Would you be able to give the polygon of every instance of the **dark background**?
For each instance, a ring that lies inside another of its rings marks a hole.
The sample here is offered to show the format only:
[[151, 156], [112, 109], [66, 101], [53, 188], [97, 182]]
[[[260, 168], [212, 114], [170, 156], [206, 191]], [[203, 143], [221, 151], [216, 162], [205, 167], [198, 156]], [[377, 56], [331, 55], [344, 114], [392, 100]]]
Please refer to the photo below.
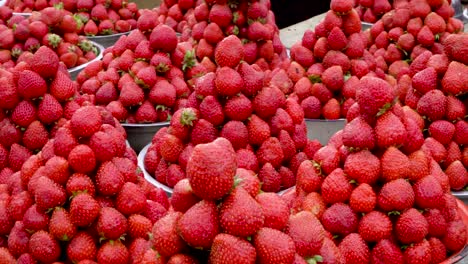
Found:
[[329, 10], [330, 4], [330, 0], [271, 0], [272, 9], [275, 14], [276, 22], [280, 29], [297, 23], [308, 19], [312, 17], [323, 13]]

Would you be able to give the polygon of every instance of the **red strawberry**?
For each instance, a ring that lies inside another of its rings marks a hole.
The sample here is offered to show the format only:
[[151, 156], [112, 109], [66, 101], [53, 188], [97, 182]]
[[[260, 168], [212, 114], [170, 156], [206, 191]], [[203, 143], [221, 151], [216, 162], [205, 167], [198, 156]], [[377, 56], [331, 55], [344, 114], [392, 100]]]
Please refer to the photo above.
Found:
[[31, 65], [30, 63], [31, 70], [37, 73], [44, 78], [50, 78], [56, 75], [59, 65], [59, 59], [56, 53], [49, 48], [45, 47], [40, 47], [34, 54], [31, 59]]
[[260, 263], [292, 263], [294, 259], [295, 255], [295, 246], [293, 241], [291, 237], [277, 230], [268, 228], [261, 228], [254, 238], [254, 245], [257, 251], [257, 256]]
[[407, 134], [405, 127], [398, 117], [391, 113], [392, 112], [388, 112], [378, 118], [375, 126], [375, 130], [377, 142], [377, 145], [382, 148], [387, 148], [391, 146], [398, 146], [403, 144], [406, 140]]
[[127, 220], [124, 215], [115, 209], [110, 207], [101, 208], [97, 222], [96, 228], [100, 236], [107, 239], [114, 240], [119, 239], [127, 230]]
[[359, 227], [359, 233], [365, 241], [370, 242], [377, 242], [383, 239], [391, 237], [392, 227], [392, 223], [388, 217], [384, 214], [378, 211], [374, 211], [367, 214], [360, 220]]
[[353, 187], [342, 170], [338, 168], [328, 175], [324, 180], [321, 187], [321, 193], [325, 202], [331, 204], [342, 202], [346, 202], [349, 198], [351, 194]]
[[25, 100], [17, 104], [12, 113], [11, 116], [12, 121], [17, 125], [24, 128], [28, 127], [33, 121], [37, 119], [36, 107], [35, 106], [31, 101], [27, 101]]
[[38, 74], [32, 71], [28, 70], [20, 71], [18, 82], [18, 94], [27, 99], [34, 99], [42, 96], [46, 93], [47, 89], [47, 85], [43, 78]]
[[59, 185], [46, 177], [42, 176], [38, 178], [35, 190], [35, 201], [39, 210], [46, 211], [57, 206], [63, 205], [66, 201], [66, 195], [65, 191], [62, 186]]
[[325, 229], [333, 234], [343, 235], [345, 236], [351, 233], [356, 231], [358, 227], [358, 221], [357, 216], [348, 205], [341, 203], [337, 203], [326, 209], [322, 217], [322, 223]]
[[215, 203], [210, 201], [201, 201], [190, 208], [179, 220], [177, 224], [177, 228], [180, 235], [190, 246], [200, 248], [211, 248], [214, 238], [219, 234], [218, 215]]
[[304, 257], [313, 256], [319, 254], [320, 248], [322, 244], [323, 240], [325, 236], [325, 231], [319, 220], [312, 213], [307, 211], [303, 211], [295, 215], [290, 216], [287, 230], [287, 234], [293, 239], [296, 248], [296, 252], [300, 255]]
[[75, 95], [76, 89], [75, 85], [70, 79], [67, 75], [59, 71], [50, 86], [50, 94], [56, 98], [59, 102], [64, 102], [70, 99]]
[[431, 259], [431, 248], [429, 243], [427, 240], [423, 240], [406, 249], [404, 253], [404, 262], [413, 264], [418, 263], [430, 263]]
[[349, 202], [350, 207], [356, 212], [367, 213], [373, 211], [375, 207], [377, 202], [377, 198], [376, 195], [369, 184], [365, 183], [361, 184], [352, 191]]
[[29, 125], [23, 135], [23, 142], [24, 146], [31, 150], [40, 150], [47, 143], [49, 135], [46, 129], [42, 124], [42, 123], [36, 120]]
[[71, 221], [69, 213], [63, 208], [57, 207], [54, 211], [51, 217], [49, 225], [49, 231], [52, 236], [56, 239], [60, 241], [68, 241], [72, 239], [75, 235], [77, 231], [76, 227]]
[[245, 263], [254, 263], [256, 259], [256, 252], [254, 247], [248, 242], [244, 240], [234, 236], [227, 234], [218, 234], [214, 239], [209, 258], [210, 263], [215, 264], [226, 263], [224, 264]]
[[408, 176], [410, 166], [408, 157], [395, 147], [389, 147], [384, 153], [381, 158], [382, 172], [382, 178], [387, 182], [401, 178], [404, 178]]
[[375, 135], [373, 130], [371, 126], [361, 117], [357, 117], [347, 124], [343, 130], [343, 144], [346, 146], [359, 149], [362, 149], [366, 148], [370, 150], [374, 148], [375, 144]]
[[34, 258], [39, 261], [47, 263], [51, 263], [55, 261], [60, 257], [61, 251], [59, 244], [50, 234], [44, 231], [38, 231], [31, 236], [29, 243], [29, 251]]
[[[253, 235], [263, 225], [264, 217], [260, 205], [242, 188], [237, 187], [226, 199], [220, 209], [220, 225], [226, 233], [243, 237]], [[242, 214], [238, 213], [242, 212]]]
[[228, 67], [222, 67], [217, 70], [216, 74], [215, 83], [218, 94], [225, 96], [234, 96], [240, 92], [244, 83], [240, 74], [236, 71]]
[[275, 168], [279, 168], [284, 158], [284, 154], [280, 143], [278, 139], [274, 137], [270, 137], [270, 138], [264, 141], [258, 150], [256, 154], [260, 164], [271, 163]]
[[226, 116], [232, 120], [244, 121], [245, 120], [251, 116], [252, 112], [252, 104], [250, 100], [245, 96], [242, 93], [241, 95], [234, 97], [230, 98], [226, 103], [224, 107], [224, 112]]
[[378, 196], [378, 204], [381, 209], [387, 212], [394, 211], [402, 211], [408, 209], [412, 207], [414, 203], [415, 195], [411, 186], [408, 182], [402, 179], [399, 179], [386, 183], [381, 190]]
[[349, 154], [346, 160], [344, 166], [344, 171], [349, 178], [355, 180], [359, 183], [365, 183], [372, 184], [377, 181], [381, 173], [381, 169], [380, 160], [369, 151], [367, 150], [361, 150], [361, 151]]
[[452, 61], [449, 65], [447, 70], [445, 73], [441, 83], [442, 85], [442, 90], [447, 93], [452, 93], [450, 94], [457, 95], [462, 94], [467, 92], [467, 88], [465, 84], [466, 79], [465, 75], [467, 71], [467, 67], [461, 63], [456, 61]]
[[261, 193], [256, 196], [256, 200], [262, 208], [262, 213], [264, 216], [264, 227], [274, 228], [275, 229], [282, 230], [287, 225], [288, 215], [288, 209], [286, 203], [280, 199], [278, 195], [274, 193]]
[[273, 116], [276, 112], [278, 108], [282, 107], [285, 103], [285, 97], [279, 88], [275, 87], [265, 87], [260, 91], [254, 99], [253, 103], [253, 107], [255, 114], [262, 118], [266, 119]]
[[109, 241], [107, 242], [101, 246], [97, 253], [97, 260], [99, 263], [112, 264], [110, 263], [118, 264], [116, 263], [121, 264], [128, 263], [129, 257], [130, 259], [129, 253], [126, 247], [119, 241]]
[[78, 232], [73, 238], [68, 245], [67, 250], [67, 255], [70, 260], [79, 262], [83, 260], [89, 259], [91, 260], [96, 258], [97, 250], [95, 242], [92, 236], [85, 232]]
[[416, 243], [422, 241], [428, 233], [428, 223], [424, 216], [415, 209], [411, 208], [403, 213], [399, 218], [396, 223], [395, 227], [396, 235], [399, 241], [405, 244]]
[[356, 233], [351, 233], [344, 238], [339, 245], [339, 248], [345, 260], [345, 263], [353, 264], [364, 263], [368, 263], [370, 259], [370, 254], [368, 246], [360, 235]]
[[372, 77], [364, 77], [361, 79], [360, 86], [361, 88], [356, 91], [356, 100], [360, 106], [361, 113], [371, 117], [378, 114], [382, 114], [391, 107], [393, 98], [393, 90], [391, 86], [386, 82], [381, 79], [376, 78]]
[[176, 49], [177, 43], [177, 38], [176, 34], [174, 30], [168, 26], [164, 25], [160, 25], [156, 27], [155, 27], [152, 32], [149, 39], [151, 47], [155, 50], [159, 50], [165, 52], [171, 52]]
[[116, 207], [119, 211], [125, 215], [129, 215], [138, 213], [142, 212], [145, 208], [146, 204], [146, 199], [145, 195], [143, 191], [139, 186], [135, 184], [130, 182], [126, 182], [122, 187], [122, 188], [117, 196], [116, 201]]
[[221, 67], [227, 66], [233, 68], [237, 66], [244, 56], [244, 50], [241, 42], [238, 37], [234, 35], [230, 35], [222, 40], [216, 47], [215, 54], [214, 53], [216, 63]]
[[8, 237], [8, 249], [12, 255], [16, 257], [20, 256], [20, 255], [28, 252], [28, 246], [30, 234], [27, 232], [22, 221], [16, 221]]
[[378, 242], [372, 250], [371, 255], [371, 263], [380, 263], [378, 262], [387, 263], [403, 263], [403, 254], [398, 246], [392, 240], [388, 239], [383, 239]]
[[94, 222], [94, 221], [98, 216], [100, 209], [100, 207], [96, 200], [90, 195], [86, 193], [80, 193], [74, 197], [71, 201], [69, 210], [71, 219], [74, 224], [80, 227], [84, 227], [89, 225]]
[[177, 223], [183, 214], [179, 212], [173, 212], [167, 214], [155, 223], [152, 230], [154, 247], [161, 255], [166, 256], [171, 256], [182, 251], [186, 247], [185, 243], [181, 237], [177, 233]]

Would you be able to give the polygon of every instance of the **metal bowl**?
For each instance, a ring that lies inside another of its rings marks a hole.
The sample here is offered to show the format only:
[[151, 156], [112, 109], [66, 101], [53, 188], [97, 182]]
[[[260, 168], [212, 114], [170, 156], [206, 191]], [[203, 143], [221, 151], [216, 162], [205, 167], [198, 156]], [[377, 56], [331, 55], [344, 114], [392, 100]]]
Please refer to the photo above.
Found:
[[373, 25], [373, 23], [372, 23], [361, 21], [361, 30], [364, 31], [371, 28]]
[[68, 70], [73, 81], [74, 80], [75, 80], [78, 75], [86, 66], [95, 61], [101, 60], [103, 56], [104, 48], [103, 46], [93, 41], [91, 41], [93, 45], [93, 46], [97, 47], [99, 52], [98, 53], [95, 59], [92, 60], [86, 63], [72, 68]]
[[465, 203], [465, 205], [468, 205], [468, 191], [452, 191], [452, 193], [455, 197], [459, 199]]
[[151, 145], [151, 142], [150, 144], [146, 145], [140, 152], [138, 156], [138, 165], [139, 167], [142, 171], [144, 175], [144, 178], [153, 185], [164, 190], [166, 192], [168, 196], [171, 196], [173, 192], [173, 189], [159, 182], [149, 174], [146, 170], [144, 162], [144, 159], [148, 150]]
[[467, 23], [468, 21], [468, 8], [465, 8], [463, 12], [463, 14], [464, 22]]
[[452, 0], [451, 4], [455, 11], [454, 17], [458, 19], [463, 21], [463, 6], [461, 2], [461, 0]]
[[129, 31], [127, 32], [119, 33], [110, 35], [92, 36], [88, 36], [87, 39], [88, 39], [103, 46], [105, 48], [112, 46], [113, 46], [122, 35], [127, 35], [131, 33], [133, 31]]
[[344, 128], [347, 119], [328, 120], [322, 119], [305, 119], [307, 127], [307, 135], [309, 139], [317, 139], [322, 145], [326, 145], [331, 137], [338, 131]]
[[26, 18], [29, 18], [30, 17], [32, 13], [21, 13], [13, 12], [13, 16], [22, 16]]
[[149, 143], [151, 143], [153, 137], [157, 131], [164, 127], [169, 126], [170, 122], [159, 122], [161, 123], [141, 124], [134, 124], [122, 123], [122, 125], [126, 131], [127, 135], [127, 139], [134, 150], [138, 153]]

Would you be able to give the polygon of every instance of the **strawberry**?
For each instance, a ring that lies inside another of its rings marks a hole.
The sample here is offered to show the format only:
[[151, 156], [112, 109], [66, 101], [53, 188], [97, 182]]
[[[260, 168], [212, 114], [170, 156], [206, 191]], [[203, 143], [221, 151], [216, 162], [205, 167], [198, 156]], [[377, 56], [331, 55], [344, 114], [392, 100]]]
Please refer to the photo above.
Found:
[[387, 182], [401, 178], [406, 178], [409, 172], [409, 166], [410, 166], [408, 157], [401, 152], [401, 151], [394, 147], [389, 147], [384, 153], [381, 158], [382, 172], [382, 178]]
[[393, 90], [391, 86], [386, 82], [380, 79], [373, 77], [363, 77], [360, 82], [360, 88], [356, 92], [356, 101], [360, 106], [360, 110], [362, 114], [369, 116], [381, 115], [388, 109], [391, 107], [393, 98]]
[[37, 114], [35, 105], [30, 101], [25, 100], [18, 103], [14, 109], [11, 115], [11, 120], [17, 125], [24, 128], [28, 127], [33, 121], [37, 119]]
[[36, 187], [35, 192], [35, 201], [39, 210], [46, 211], [57, 206], [63, 205], [66, 201], [66, 195], [65, 191], [62, 186], [57, 184], [47, 177], [42, 176], [38, 178]]
[[430, 263], [431, 259], [431, 247], [428, 241], [427, 240], [423, 240], [406, 249], [404, 253], [404, 259], [405, 263]]
[[268, 124], [262, 119], [256, 115], [255, 114], [251, 116], [251, 117], [248, 124], [247, 125], [249, 136], [249, 143], [255, 145], [260, 145], [267, 140], [270, 136], [270, 128]]
[[338, 151], [335, 147], [331, 145], [327, 145], [319, 149], [314, 155], [313, 160], [316, 162], [320, 169], [322, 173], [326, 175], [331, 173], [337, 168], [338, 168], [340, 161], [340, 157]]
[[326, 203], [331, 204], [347, 201], [349, 198], [353, 189], [353, 187], [350, 183], [343, 171], [343, 170], [338, 168], [328, 175], [324, 180], [321, 187], [321, 192], [323, 199]]
[[397, 179], [387, 183], [382, 187], [377, 199], [378, 205], [381, 209], [387, 212], [394, 211], [402, 211], [410, 208], [414, 205], [415, 196], [414, 192], [410, 184], [406, 181], [402, 179]]
[[331, 239], [327, 237], [325, 237], [323, 241], [322, 245], [320, 249], [320, 254], [318, 255], [322, 256], [322, 258], [324, 263], [344, 263], [345, 261], [339, 249]]
[[74, 96], [76, 91], [76, 89], [75, 85], [70, 79], [67, 75], [59, 71], [50, 86], [50, 94], [56, 98], [59, 102], [64, 102], [68, 100]]
[[[264, 219], [260, 205], [242, 188], [237, 187], [227, 198], [220, 209], [220, 225], [226, 233], [243, 237], [253, 235], [263, 225]], [[242, 215], [238, 214], [242, 211]]]
[[378, 242], [372, 250], [371, 255], [371, 262], [374, 263], [380, 263], [378, 262], [387, 263], [403, 263], [403, 254], [398, 246], [392, 240], [388, 239], [383, 239]]
[[10, 152], [8, 158], [8, 163], [10, 168], [14, 171], [19, 171], [27, 159], [32, 155], [31, 151], [24, 147], [18, 144], [14, 143], [15, 144], [11, 145]]
[[216, 97], [210, 95], [204, 98], [200, 105], [200, 111], [201, 117], [216, 126], [222, 124], [224, 120], [224, 114], [222, 110], [222, 106], [221, 104]]
[[119, 238], [124, 235], [127, 230], [127, 220], [124, 215], [115, 209], [110, 207], [103, 207], [100, 211], [99, 216], [97, 220], [97, 224], [96, 228], [100, 236], [107, 239], [114, 240]]
[[102, 118], [97, 108], [93, 106], [86, 106], [77, 110], [73, 115], [70, 122], [72, 132], [75, 136], [80, 137], [90, 137], [101, 128], [102, 122]]
[[71, 219], [74, 224], [80, 227], [87, 226], [94, 222], [94, 221], [98, 216], [100, 209], [99, 205], [95, 199], [90, 195], [86, 193], [80, 193], [74, 197], [71, 201], [69, 210]]
[[325, 231], [319, 220], [312, 213], [307, 211], [303, 211], [289, 217], [289, 221], [287, 230], [287, 234], [293, 239], [295, 246], [297, 254], [298, 254], [304, 257], [317, 255], [319, 253], [321, 245], [325, 236]]
[[384, 214], [378, 211], [372, 211], [364, 216], [360, 221], [358, 230], [363, 239], [368, 242], [377, 242], [383, 239], [391, 237], [392, 227], [392, 223], [388, 217]]
[[295, 253], [295, 246], [293, 241], [291, 237], [277, 230], [264, 227], [266, 228], [259, 229], [259, 232], [255, 235], [254, 240], [254, 245], [257, 251], [259, 263], [292, 263], [294, 259]]
[[375, 143], [375, 134], [373, 128], [361, 117], [357, 117], [347, 124], [345, 126], [343, 130], [343, 144], [348, 147], [359, 149], [363, 149], [366, 148], [370, 150], [374, 149]]
[[244, 50], [241, 42], [238, 37], [234, 35], [230, 35], [222, 40], [216, 47], [214, 55], [216, 63], [221, 67], [227, 66], [233, 68], [237, 66], [244, 56]]
[[168, 26], [164, 25], [160, 25], [156, 27], [155, 27], [152, 32], [149, 38], [151, 48], [154, 50], [159, 50], [165, 52], [171, 52], [176, 49], [177, 43], [177, 38], [176, 34], [174, 30]]
[[433, 208], [440, 207], [443, 195], [443, 190], [436, 178], [430, 175], [421, 179], [415, 183], [413, 187], [415, 194], [415, 199], [416, 205], [420, 208]]
[[441, 83], [442, 85], [442, 90], [447, 93], [452, 93], [450, 94], [457, 95], [462, 94], [467, 92], [466, 84], [464, 85], [465, 78], [464, 76], [467, 71], [467, 66], [453, 60], [449, 65], [447, 70], [445, 73]]
[[349, 204], [352, 209], [356, 212], [367, 213], [372, 211], [375, 207], [377, 202], [377, 198], [376, 195], [369, 184], [366, 183], [362, 183], [352, 191], [349, 201]]
[[8, 249], [13, 256], [17, 257], [21, 255], [22, 254], [27, 253], [30, 234], [26, 232], [24, 225], [21, 221], [16, 221], [8, 237]]
[[282, 230], [287, 224], [288, 219], [288, 215], [289, 215], [287, 206], [285, 202], [281, 200], [277, 194], [271, 193], [260, 193], [255, 198], [258, 203], [262, 209], [262, 213], [264, 216], [264, 227], [267, 227], [275, 229]]
[[57, 121], [62, 117], [63, 113], [63, 109], [59, 102], [53, 96], [49, 94], [45, 94], [38, 108], [38, 117], [41, 122], [45, 124], [50, 124]]
[[232, 120], [244, 121], [251, 116], [252, 112], [252, 104], [250, 100], [245, 96], [242, 94], [238, 95], [240, 96], [233, 97], [228, 100], [224, 106], [224, 112], [226, 116]]
[[285, 102], [285, 97], [279, 88], [275, 87], [264, 87], [256, 96], [253, 101], [253, 107], [255, 114], [264, 119], [271, 117], [276, 113], [277, 109], [283, 106]]
[[23, 142], [24, 146], [31, 150], [40, 150], [47, 143], [49, 135], [46, 129], [42, 123], [36, 120], [29, 125], [23, 135]]
[[61, 249], [58, 242], [48, 233], [45, 231], [38, 231], [32, 235], [29, 241], [29, 251], [34, 258], [39, 261], [47, 263], [51, 263], [57, 260], [61, 253]]
[[348, 205], [341, 203], [336, 203], [331, 206], [327, 209], [325, 211], [322, 217], [322, 223], [325, 229], [333, 234], [341, 235], [345, 236], [356, 231], [358, 227], [358, 221], [357, 216]]
[[365, 183], [372, 184], [376, 182], [380, 176], [381, 172], [380, 160], [369, 151], [367, 150], [362, 150], [358, 152], [351, 153], [346, 159], [344, 166], [344, 171], [348, 177], [355, 180], [359, 183]]
[[41, 76], [35, 72], [28, 70], [24, 70], [19, 73], [18, 86], [18, 94], [22, 96], [23, 98], [28, 99], [33, 99], [44, 96], [47, 90], [47, 84]]
[[228, 67], [222, 67], [217, 70], [216, 74], [215, 83], [218, 94], [225, 96], [233, 96], [237, 94], [241, 91], [243, 85], [243, 81], [240, 74], [236, 71]]
[[339, 249], [345, 260], [345, 263], [368, 263], [370, 258], [370, 252], [368, 246], [360, 235], [356, 233], [351, 233], [344, 238], [339, 245]]
[[55, 238], [60, 241], [68, 241], [72, 239], [75, 235], [77, 231], [71, 220], [69, 213], [63, 208], [57, 207], [53, 212], [50, 221], [49, 226], [49, 230], [50, 234]]
[[97, 261], [104, 264], [104, 263], [108, 264], [115, 263], [115, 264], [120, 263], [118, 264], [128, 263], [129, 257], [130, 259], [129, 253], [126, 247], [119, 241], [109, 241], [107, 242], [101, 246], [97, 253]]
[[248, 132], [247, 128], [242, 122], [238, 121], [230, 121], [226, 123], [225, 123], [220, 133], [220, 136], [229, 140], [235, 150], [243, 148], [245, 148], [248, 143]]
[[391, 113], [392, 112], [388, 112], [378, 118], [375, 126], [375, 130], [377, 142], [377, 146], [383, 148], [387, 148], [391, 146], [398, 146], [404, 143], [406, 139], [407, 133], [405, 127], [398, 117]]
[[347, 45], [348, 40], [342, 30], [338, 27], [334, 27], [330, 32], [327, 38], [327, 41], [330, 49], [335, 50], [343, 50]]
[[217, 208], [214, 202], [203, 200], [190, 208], [179, 220], [177, 224], [177, 228], [180, 235], [189, 246], [200, 248], [211, 248], [214, 238], [218, 235], [219, 231]]
[[85, 232], [79, 232], [73, 237], [67, 247], [67, 255], [70, 260], [75, 261], [80, 261], [88, 259], [96, 259], [97, 250], [95, 242], [92, 236]]
[[445, 235], [441, 240], [444, 244], [449, 252], [458, 252], [466, 243], [466, 229], [464, 226], [463, 222], [460, 220], [456, 220], [448, 223], [447, 229], [447, 233]]
[[171, 212], [166, 215], [157, 221], [154, 225], [152, 230], [154, 247], [161, 255], [166, 256], [171, 256], [182, 251], [186, 247], [185, 243], [181, 237], [177, 233], [177, 223], [183, 214], [179, 212]]
[[[243, 188], [253, 197], [257, 195], [260, 191], [260, 182], [259, 178], [255, 175], [253, 171], [239, 167], [236, 171], [236, 175], [239, 179], [241, 181], [239, 185], [237, 185]], [[254, 155], [252, 151], [250, 155]], [[257, 165], [257, 171], [258, 169], [258, 163]], [[261, 205], [260, 201], [256, 201], [259, 202]], [[239, 159], [238, 157], [238, 161], [239, 163]]]
[[8, 217], [11, 219], [18, 221], [22, 220], [25, 213], [28, 208], [33, 204], [33, 200], [31, 196], [28, 191], [25, 191], [18, 193], [11, 196], [10, 202], [8, 203], [7, 212]]
[[460, 162], [462, 161], [457, 160], [450, 164], [445, 171], [445, 172], [448, 177], [450, 184], [451, 189], [458, 190], [460, 190], [466, 186], [468, 182], [468, 174], [466, 169], [462, 163]]
[[231, 264], [232, 263], [254, 263], [256, 259], [256, 252], [254, 247], [248, 242], [244, 240], [234, 236], [227, 234], [218, 234], [214, 239], [209, 258], [210, 263], [216, 264], [221, 263]]
[[261, 145], [257, 152], [257, 157], [260, 164], [271, 163], [272, 167], [279, 168], [284, 158], [284, 154], [280, 143], [278, 139], [274, 137], [270, 137], [270, 138], [264, 141]]
[[278, 192], [281, 188], [282, 180], [281, 176], [277, 170], [273, 167], [271, 163], [265, 163], [258, 173], [258, 177], [262, 184], [262, 190], [269, 192]]
[[116, 138], [107, 133], [99, 131], [90, 136], [89, 146], [94, 152], [97, 160], [101, 162], [109, 161], [116, 156], [117, 152], [117, 145], [115, 141]]
[[313, 192], [318, 191], [321, 185], [322, 181], [322, 180], [318, 171], [317, 173], [316, 167], [314, 163], [308, 160], [304, 160], [306, 161], [301, 162], [297, 170], [297, 176], [296, 174], [297, 181], [296, 186], [297, 184], [297, 187], [302, 189], [307, 192]]
[[[50, 78], [55, 76], [57, 72], [59, 65], [59, 59], [56, 53], [49, 48], [45, 47], [40, 47], [34, 54], [31, 59], [30, 63], [31, 70], [39, 74], [43, 78]], [[32, 23], [30, 27], [33, 27]]]
[[428, 233], [428, 223], [424, 216], [415, 209], [411, 208], [403, 213], [398, 219], [395, 226], [396, 235], [399, 241], [405, 244], [415, 243], [419, 242], [424, 239], [424, 238]]
[[139, 213], [143, 211], [146, 205], [145, 203], [146, 199], [145, 200], [145, 195], [141, 189], [135, 184], [130, 182], [126, 182], [122, 187], [122, 188], [117, 196], [116, 203], [116, 208], [122, 213], [127, 216], [133, 214]]

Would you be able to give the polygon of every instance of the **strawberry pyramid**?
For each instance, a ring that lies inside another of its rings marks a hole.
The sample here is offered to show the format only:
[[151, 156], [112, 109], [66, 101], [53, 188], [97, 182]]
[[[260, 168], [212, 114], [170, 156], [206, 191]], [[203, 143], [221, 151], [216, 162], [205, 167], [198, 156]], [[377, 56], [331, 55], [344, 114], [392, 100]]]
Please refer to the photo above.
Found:
[[7, 180], [12, 173], [20, 170], [24, 162], [34, 153], [40, 151], [47, 142], [54, 134], [58, 127], [65, 119], [69, 113], [69, 100], [75, 96], [77, 91], [76, 84], [72, 82], [64, 65], [60, 63], [56, 54], [50, 49], [43, 46], [30, 58], [30, 65], [22, 61], [10, 70], [1, 70], [0, 108], [3, 114], [0, 120], [0, 168], [2, 181]]
[[53, 14], [52, 8], [63, 10], [67, 16], [63, 23], [65, 27], [73, 33], [90, 36], [105, 35], [127, 32], [136, 27], [136, 20], [140, 14], [136, 3], [120, 0], [105, 1], [83, 0], [69, 0], [62, 1], [54, 0], [48, 1], [44, 0], [34, 1], [8, 0], [5, 6], [11, 8], [13, 12], [26, 13], [30, 13], [33, 11], [41, 11], [45, 10], [52, 20], [59, 19], [59, 22], [63, 20]]
[[163, 191], [154, 187], [145, 181], [137, 165], [136, 155], [131, 148], [126, 146], [125, 131], [109, 113], [85, 101], [63, 125], [56, 132], [54, 138], [47, 142], [42, 151], [26, 160], [20, 170], [1, 182], [0, 216], [0, 234], [3, 242], [0, 263], [17, 263], [13, 261], [7, 262], [6, 257], [17, 259], [18, 263], [51, 263], [58, 261], [65, 263], [140, 263], [143, 256], [150, 247], [148, 234], [151, 230], [153, 224], [166, 214], [169, 204], [167, 197]]
[[399, 103], [395, 103], [394, 88], [386, 81], [373, 77], [363, 77], [356, 92], [356, 98], [359, 108], [353, 116], [348, 115], [348, 122], [342, 131], [335, 134], [327, 145], [317, 151], [313, 160], [308, 160], [301, 163], [297, 173], [296, 194], [291, 194], [284, 198], [295, 211], [308, 210], [317, 216], [325, 229], [334, 237], [331, 247], [335, 248], [322, 255], [324, 263], [331, 263], [332, 259], [343, 258], [345, 263], [439, 263], [461, 250], [467, 244], [467, 230], [458, 208], [456, 200], [450, 192], [450, 181], [437, 162], [424, 150], [424, 139], [422, 130], [417, 124], [418, 114], [412, 110], [406, 111]]
[[290, 79], [295, 83], [291, 90], [298, 99], [304, 111], [305, 118], [316, 119], [336, 119], [345, 117], [349, 108], [354, 104], [356, 85], [361, 77], [368, 75], [386, 78], [385, 73], [376, 71], [375, 62], [372, 55], [366, 49], [368, 42], [368, 38], [365, 33], [361, 32], [361, 22], [357, 12], [353, 7], [351, 2], [334, 0], [330, 2], [331, 9], [326, 14], [325, 18], [316, 26], [314, 31], [306, 30], [301, 41], [292, 46], [290, 52], [292, 61], [287, 72], [296, 72]]
[[463, 22], [457, 19], [453, 18], [454, 9], [447, 3], [440, 5], [433, 1], [412, 0], [408, 3], [383, 15], [383, 17], [375, 23], [367, 33], [371, 40], [368, 47], [369, 52], [374, 55], [376, 66], [379, 69], [399, 80], [402, 75], [407, 74], [414, 75], [415, 66], [410, 67], [414, 60], [425, 51], [430, 51], [434, 54], [443, 54], [444, 50], [443, 43], [446, 37], [452, 34], [463, 32]]
[[283, 60], [287, 56], [286, 51], [279, 37], [279, 30], [275, 22], [275, 18], [271, 8], [271, 4], [269, 0], [252, 1], [243, 0], [239, 1], [197, 1], [193, 0], [183, 1], [177, 1], [170, 0], [163, 1], [159, 7], [153, 10], [159, 21], [168, 25], [181, 34], [181, 40], [186, 41], [190, 40], [195, 42], [195, 56], [200, 62], [206, 57], [214, 61], [214, 51], [218, 43], [225, 37], [231, 35], [235, 35], [239, 37], [244, 44], [245, 55], [244, 60], [250, 64], [257, 63], [264, 69], [273, 69], [280, 66]]
[[153, 225], [152, 231], [154, 254], [160, 256], [160, 263], [181, 263], [174, 260], [184, 258], [186, 263], [238, 264], [249, 263], [310, 263], [321, 258], [314, 253], [319, 251], [319, 246], [325, 235], [324, 229], [317, 218], [310, 212], [303, 212], [290, 216], [288, 207], [278, 194], [270, 192], [260, 192], [260, 184], [254, 184], [246, 178], [238, 181], [235, 176], [245, 174], [245, 169], [237, 167], [237, 155], [231, 143], [224, 138], [218, 138], [211, 142], [195, 146], [187, 163], [187, 178], [180, 183], [184, 182], [184, 192], [174, 193], [171, 199], [173, 209]]
[[159, 130], [155, 135], [145, 158], [146, 170], [160, 182], [173, 188], [181, 179], [186, 178], [187, 160], [196, 145], [211, 142], [219, 136], [228, 139], [238, 154], [238, 166], [249, 171], [247, 176], [256, 181], [260, 180], [264, 191], [276, 192], [283, 188], [291, 187], [295, 183], [294, 175], [299, 161], [310, 158], [316, 148], [321, 145], [316, 141], [310, 143], [307, 138], [307, 130], [300, 105], [294, 99], [286, 98], [281, 89], [266, 80], [274, 71], [262, 71], [258, 65], [250, 65], [241, 59], [244, 55], [241, 41], [235, 34], [222, 39], [215, 51], [215, 56], [218, 67], [215, 72], [208, 73], [196, 79], [193, 92], [189, 99], [189, 107], [179, 109], [173, 115], [169, 127]]
[[75, 31], [76, 25], [74, 18], [71, 14], [66, 14], [66, 12], [52, 7], [45, 9], [39, 13], [34, 13], [31, 17], [27, 18], [19, 15], [12, 15], [11, 10], [3, 6], [0, 13], [1, 22], [0, 29], [1, 34], [0, 45], [1, 51], [0, 62], [4, 68], [11, 68], [20, 62], [26, 62], [29, 64], [33, 54], [42, 46], [46, 46], [53, 50], [58, 55], [60, 59], [69, 69], [86, 63], [96, 58], [100, 51], [83, 36], [79, 36]]
[[[425, 142], [422, 149], [444, 168], [450, 180], [450, 185], [453, 190], [461, 190], [468, 185], [468, 178], [466, 153], [468, 124], [466, 117], [468, 86], [466, 85], [468, 73], [468, 66], [462, 62], [449, 59], [446, 53], [438, 54], [425, 51], [414, 60], [410, 67], [411, 73], [401, 76], [399, 86], [400, 100], [423, 116], [418, 121], [418, 125], [427, 131]], [[445, 38], [443, 43], [446, 49], [455, 49], [458, 54], [466, 53], [466, 45], [462, 48], [452, 44], [468, 42], [468, 34], [451, 34]]]
[[80, 86], [80, 93], [92, 96], [94, 104], [105, 106], [120, 122], [135, 123], [151, 123], [168, 121], [175, 110], [187, 103], [187, 99], [191, 92], [191, 88], [184, 79], [190, 80], [194, 76], [207, 72], [206, 67], [201, 64], [186, 66], [184, 57], [192, 48], [190, 43], [179, 43], [175, 31], [166, 25], [159, 25], [156, 20], [148, 20], [148, 16], [142, 15], [138, 21], [138, 29], [133, 31], [127, 36], [122, 36], [113, 47], [107, 49], [102, 60], [90, 64], [78, 75], [77, 81]]

